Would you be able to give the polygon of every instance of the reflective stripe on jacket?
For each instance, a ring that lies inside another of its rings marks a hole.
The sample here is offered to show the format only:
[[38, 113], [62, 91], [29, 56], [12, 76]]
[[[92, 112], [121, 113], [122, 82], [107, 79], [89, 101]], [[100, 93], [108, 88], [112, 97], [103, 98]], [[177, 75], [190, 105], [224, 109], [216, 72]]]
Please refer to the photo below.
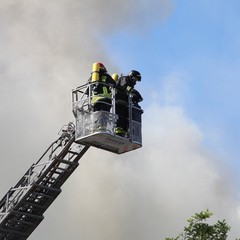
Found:
[[115, 81], [111, 79], [111, 76], [106, 75], [102, 75], [104, 76], [101, 76], [101, 80], [97, 82], [93, 85], [92, 94], [92, 103], [96, 103], [94, 102], [99, 101], [102, 99], [107, 98], [111, 98], [111, 92], [110, 87], [104, 84], [100, 84], [103, 83], [108, 83], [115, 84]]

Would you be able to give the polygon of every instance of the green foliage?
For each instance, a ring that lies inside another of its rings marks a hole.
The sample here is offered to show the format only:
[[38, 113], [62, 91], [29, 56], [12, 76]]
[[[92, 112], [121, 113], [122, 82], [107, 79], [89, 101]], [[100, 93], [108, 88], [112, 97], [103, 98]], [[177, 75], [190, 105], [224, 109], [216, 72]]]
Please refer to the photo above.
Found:
[[[197, 213], [189, 219], [188, 220], [189, 225], [185, 227], [183, 233], [179, 234], [176, 238], [165, 238], [165, 240], [226, 240], [229, 232], [230, 228], [226, 222], [225, 220], [220, 221], [220, 220], [216, 223], [212, 225], [209, 224], [205, 221], [213, 215], [207, 208], [207, 210]], [[236, 240], [240, 240], [240, 239], [236, 239]]]

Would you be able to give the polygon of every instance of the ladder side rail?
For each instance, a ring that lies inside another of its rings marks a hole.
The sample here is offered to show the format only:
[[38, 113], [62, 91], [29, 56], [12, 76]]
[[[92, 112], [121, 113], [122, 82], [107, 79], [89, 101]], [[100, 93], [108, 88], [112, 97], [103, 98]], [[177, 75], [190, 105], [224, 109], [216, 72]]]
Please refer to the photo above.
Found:
[[[2, 226], [0, 222], [0, 227], [7, 226], [5, 222], [10, 220], [11, 224], [19, 220], [16, 219], [16, 211], [18, 212], [21, 208], [20, 214], [25, 217], [21, 219], [21, 224], [23, 224], [24, 229], [28, 231], [28, 237], [39, 224], [43, 218], [41, 216], [40, 220], [33, 224], [28, 226], [27, 228], [26, 223], [29, 224], [24, 220], [27, 213], [31, 216], [36, 210], [31, 208], [31, 212], [25, 212], [23, 211], [28, 211], [29, 208], [24, 199], [26, 199], [39, 188], [40, 189], [44, 189], [46, 190], [45, 194], [47, 194], [47, 191], [52, 191], [56, 192], [55, 197], [49, 199], [49, 201], [44, 203], [46, 206], [39, 210], [38, 211], [39, 214], [43, 214], [55, 199], [61, 191], [60, 187], [68, 178], [76, 168], [79, 160], [88, 149], [90, 146], [81, 145], [74, 142], [75, 138], [73, 136], [70, 142], [66, 145], [60, 154], [56, 157], [54, 159], [51, 163], [52, 167], [57, 166], [62, 161], [67, 164], [68, 161], [76, 163], [74, 165], [68, 172], [63, 170], [63, 174], [59, 174], [59, 176], [62, 180], [60, 186], [57, 186], [57, 188], [51, 188], [51, 186], [44, 187], [40, 185], [37, 185], [37, 182], [34, 182], [30, 189], [26, 193], [20, 200], [17, 205], [3, 218], [7, 220], [5, 221]], [[47, 169], [39, 179], [44, 177], [44, 173], [48, 172]], [[13, 232], [10, 228], [8, 232]], [[48, 168], [49, 172], [53, 169], [49, 169]], [[13, 215], [10, 215], [12, 211]], [[10, 237], [5, 239], [11, 239]], [[41, 205], [41, 202], [38, 203]], [[56, 191], [58, 189], [60, 191]]]
[[26, 186], [24, 190], [24, 188], [20, 188], [15, 190], [15, 189], [10, 190], [6, 195], [5, 201], [1, 208], [0, 217], [0, 224], [7, 215], [15, 205], [19, 202], [22, 197], [24, 193], [25, 192], [26, 192], [28, 188]]
[[[8, 191], [5, 196], [1, 199], [0, 204], [0, 220], [2, 215], [3, 216], [4, 216], [10, 207], [14, 206], [19, 199], [23, 194], [25, 192], [26, 192], [30, 185], [39, 177], [46, 167], [46, 166], [50, 164], [53, 159], [52, 155], [59, 147], [61, 148], [64, 146], [61, 146], [61, 140], [63, 139], [58, 140], [54, 141], [40, 158], [37, 162], [37, 163], [32, 165], [27, 171], [17, 184]], [[50, 152], [49, 157], [50, 155], [52, 157], [47, 159], [50, 159], [44, 163], [39, 164], [44, 158], [48, 154], [46, 153]], [[39, 167], [39, 166], [43, 168], [39, 171], [34, 171], [35, 168]], [[74, 132], [71, 134], [74, 136]], [[72, 137], [73, 140], [75, 138], [73, 137]], [[53, 146], [56, 145], [56, 147]]]
[[[52, 153], [56, 151], [56, 150], [59, 146], [59, 144], [57, 144], [57, 145], [54, 149], [54, 146], [57, 142], [59, 139], [59, 137], [57, 140], [53, 142], [43, 154], [35, 164], [38, 164], [46, 155], [49, 151]], [[49, 155], [51, 155], [50, 153]]]
[[[61, 147], [59, 143], [56, 142], [60, 139], [54, 141], [48, 148], [45, 152], [39, 159], [36, 163], [32, 164], [32, 165], [27, 171], [24, 175], [15, 186], [14, 189], [20, 187], [29, 185], [30, 182], [31, 184], [31, 178], [34, 173], [39, 173], [39, 171], [34, 171], [35, 168], [40, 167], [44, 167], [49, 164], [53, 157], [52, 158], [53, 153], [55, 153], [58, 148]], [[49, 159], [46, 162], [40, 163], [44, 158], [45, 157]], [[56, 147], [53, 146], [56, 145]], [[51, 158], [48, 157], [51, 156]], [[49, 151], [49, 155], [48, 153]], [[12, 191], [12, 188], [11, 189]]]
[[[70, 147], [65, 149], [62, 154], [56, 157], [52, 164], [48, 167], [49, 169], [45, 171], [45, 173], [34, 183], [39, 184], [44, 184], [44, 183], [51, 187], [61, 187], [61, 186], [65, 180], [62, 179], [62, 175], [67, 173], [64, 172], [70, 172], [75, 168], [78, 166], [78, 162], [79, 160], [84, 154], [88, 149], [91, 146], [88, 146], [77, 144], [78, 147], [81, 147], [81, 149], [73, 154], [74, 153], [70, 153], [67, 151], [71, 148]], [[52, 177], [53, 178], [54, 176], [55, 180], [52, 182], [48, 182], [44, 180]], [[54, 170], [56, 169], [60, 169], [61, 173], [62, 174], [56, 174]], [[72, 142], [70, 146], [72, 147], [72, 146], [77, 143], [73, 142]]]
[[53, 177], [54, 173], [53, 169], [58, 167], [60, 165], [60, 161], [59, 160], [63, 159], [67, 154], [70, 147], [74, 141], [75, 139], [74, 135], [69, 141], [64, 148], [58, 155], [54, 157], [53, 161], [47, 167], [35, 181], [36, 184], [42, 183], [44, 178], [49, 177], [47, 178]]
[[[81, 152], [73, 155], [75, 155], [74, 163], [69, 164], [68, 160], [67, 160], [57, 157], [55, 159], [47, 171], [35, 182], [34, 183], [29, 191], [29, 194], [25, 196], [24, 197], [23, 201], [28, 198], [30, 197], [31, 193], [36, 193], [37, 188], [38, 189], [43, 189], [45, 194], [49, 194], [49, 192], [52, 192], [57, 197], [61, 190], [60, 188], [64, 183], [77, 167], [79, 165], [78, 161], [83, 155], [87, 150], [89, 148], [88, 146], [84, 146], [81, 150]], [[55, 180], [48, 183], [48, 179], [54, 175], [55, 173]], [[49, 199], [46, 204], [47, 204], [48, 207], [54, 200], [55, 199]], [[60, 169], [58, 174], [54, 172], [56, 168]], [[40, 205], [42, 201], [40, 199], [39, 203]], [[43, 212], [46, 210], [45, 208]], [[45, 202], [44, 198], [43, 201]], [[72, 156], [71, 159], [73, 159]], [[66, 164], [65, 166], [63, 165]]]
[[[66, 181], [73, 171], [75, 170], [78, 165], [79, 164], [75, 164], [74, 168], [70, 171], [69, 172], [65, 172], [63, 171], [64, 174], [59, 174], [59, 178], [63, 178], [63, 181], [62, 181], [60, 186], [58, 186], [58, 188]], [[75, 154], [75, 157], [74, 162], [76, 163], [82, 157], [84, 153], [88, 150], [89, 146], [83, 146], [83, 147], [80, 152], [80, 153]], [[41, 185], [37, 185], [37, 183], [34, 183], [34, 186], [33, 184], [27, 193], [29, 194], [26, 194], [25, 199], [29, 196], [26, 195], [30, 195], [32, 191], [33, 192], [36, 191], [36, 187], [39, 188], [43, 187]], [[21, 201], [13, 208], [16, 209], [21, 209], [23, 210], [21, 206], [25, 206], [20, 203], [22, 202]], [[49, 207], [51, 203], [56, 199], [54, 197], [53, 199], [49, 199], [51, 200], [47, 203], [47, 207]], [[50, 187], [46, 187], [46, 195], [48, 190], [53, 190], [55, 191], [53, 187], [53, 189]], [[36, 224], [30, 227], [32, 228], [31, 232], [36, 228], [38, 224], [36, 226]], [[42, 210], [41, 208], [41, 212], [42, 214], [47, 210], [44, 207]], [[61, 158], [59, 159], [57, 158], [53, 161], [62, 160]], [[57, 197], [60, 192], [56, 192], [56, 197]], [[13, 219], [11, 219], [11, 221], [16, 221]], [[23, 204], [24, 204], [24, 199], [21, 200], [23, 200]], [[23, 213], [24, 215], [24, 212]]]
[[[71, 152], [72, 156], [70, 157], [68, 156], [67, 160], [64, 160], [65, 157], [70, 154], [69, 151], [69, 150], [72, 146], [74, 143], [75, 137], [73, 136], [72, 138], [67, 144], [64, 148], [59, 155], [55, 156], [53, 160], [47, 165], [44, 167], [46, 167], [42, 173], [35, 179], [34, 179], [30, 182], [29, 186], [31, 186], [34, 184], [40, 184], [44, 178], [48, 175], [48, 177], [51, 177], [54, 173], [53, 169], [62, 168], [62, 169], [66, 169], [69, 165], [68, 163], [74, 162], [75, 163], [79, 162], [78, 161], [83, 155], [87, 150], [90, 147], [88, 146], [84, 146], [79, 144], [77, 145], [83, 149], [81, 149], [79, 150], [74, 152], [72, 149]], [[61, 160], [67, 161], [65, 162], [65, 166], [61, 167]], [[76, 159], [72, 160], [74, 156], [75, 153], [75, 158]], [[51, 187], [51, 184], [48, 186]], [[26, 189], [21, 189], [24, 190]]]
[[[65, 138], [66, 137], [61, 137], [57, 140], [51, 145], [52, 147], [51, 149], [49, 147], [50, 152], [49, 156], [47, 155], [47, 151], [45, 152], [45, 156], [49, 158], [44, 161], [46, 162], [41, 162], [41, 159], [42, 161], [44, 156], [43, 156], [38, 160], [36, 164], [33, 164], [32, 171], [32, 173], [35, 173], [35, 176], [30, 179], [29, 177], [29, 184], [30, 184], [37, 180], [45, 170], [59, 154], [64, 151], [67, 147], [71, 145], [70, 143], [69, 145], [70, 140]], [[70, 136], [72, 137], [70, 138], [74, 138], [74, 132], [72, 132]], [[56, 147], [54, 148], [53, 149], [54, 144], [56, 144]], [[40, 170], [37, 171], [37, 168], [40, 167]], [[65, 145], [68, 144], [67, 146]], [[36, 172], [35, 170], [36, 168]]]
[[11, 188], [5, 196], [4, 201], [3, 199], [3, 203], [1, 206], [0, 219], [5, 216], [8, 212], [12, 208], [18, 204], [22, 197], [24, 197], [25, 193], [27, 193], [29, 189], [32, 185], [35, 182], [33, 181], [31, 182], [30, 182], [28, 186], [19, 187], [15, 188]]
[[[26, 190], [36, 182], [37, 182], [49, 172], [50, 172], [52, 167], [58, 165], [59, 165], [57, 159], [60, 158], [66, 154], [67, 154], [67, 151], [71, 145], [74, 140], [74, 135], [72, 138], [64, 147], [58, 144], [58, 146], [54, 149], [56, 150], [57, 148], [61, 148], [61, 149], [60, 153], [51, 158], [50, 160], [44, 163], [41, 164], [40, 165], [38, 160], [38, 164], [34, 164], [32, 168], [32, 173], [34, 173], [34, 169], [40, 166], [41, 168], [42, 166], [41, 171], [35, 171], [36, 175], [32, 178], [31, 179], [29, 178], [28, 184], [26, 188], [19, 189], [25, 191]], [[52, 155], [52, 151], [50, 154]], [[32, 177], [32, 174], [31, 175]]]
[[[60, 173], [57, 180], [62, 180], [54, 182], [58, 185], [53, 184], [49, 189], [53, 188], [60, 189], [60, 188], [77, 167], [79, 165], [78, 162], [79, 160], [89, 148], [91, 146], [85, 146], [78, 144], [77, 145], [74, 141], [70, 146], [70, 148], [74, 146], [72, 145], [82, 146], [80, 152], [76, 152], [78, 153], [73, 155], [75, 158], [70, 157], [71, 159], [75, 159], [73, 161], [75, 164], [72, 166], [70, 171], [62, 171], [61, 175]], [[55, 199], [54, 197], [54, 199], [50, 199], [46, 202], [43, 204], [45, 204], [45, 208], [41, 210], [42, 212], [42, 216], [47, 209], [52, 203]], [[32, 225], [34, 226], [29, 227], [29, 235], [34, 231], [37, 226], [36, 226]], [[61, 158], [56, 157], [55, 161], [68, 161]], [[56, 192], [56, 198], [60, 192]], [[38, 186], [37, 184], [37, 187], [42, 187], [40, 182], [40, 185]], [[36, 187], [36, 182], [33, 187], [33, 188]], [[46, 187], [46, 191], [48, 191], [48, 187]], [[68, 154], [65, 155], [65, 156], [66, 157]], [[72, 154], [71, 152], [70, 154]], [[68, 157], [67, 158], [68, 160]], [[47, 192], [46, 193], [47, 195]], [[41, 205], [41, 202], [40, 203]]]
[[[15, 186], [16, 187], [11, 187], [4, 197], [1, 199], [0, 204], [0, 214], [3, 207], [5, 212], [9, 207], [9, 205], [11, 201], [15, 200], [18, 195], [22, 193], [20, 192], [25, 190], [24, 186], [27, 186], [32, 183], [31, 178], [33, 176], [35, 167], [41, 166], [39, 163], [46, 155], [51, 149], [50, 153], [51, 155], [54, 150], [55, 152], [59, 145], [53, 149], [52, 147], [56, 142], [55, 140], [55, 142], [50, 145], [50, 146], [40, 158], [37, 162], [37, 163], [32, 165], [27, 171], [24, 175]], [[51, 162], [49, 161], [46, 162], [42, 164], [43, 169]], [[38, 174], [38, 172], [35, 172], [35, 174]]]

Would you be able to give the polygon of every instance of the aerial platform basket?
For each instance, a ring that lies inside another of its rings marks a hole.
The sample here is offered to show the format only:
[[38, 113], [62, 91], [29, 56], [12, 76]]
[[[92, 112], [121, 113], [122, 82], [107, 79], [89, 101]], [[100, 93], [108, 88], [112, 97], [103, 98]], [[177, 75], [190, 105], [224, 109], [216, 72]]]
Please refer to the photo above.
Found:
[[[111, 88], [111, 97], [109, 103], [104, 103], [110, 105], [110, 111], [93, 111], [93, 90], [96, 84], [91, 82], [78, 87], [72, 91], [72, 107], [76, 122], [75, 141], [81, 144], [92, 146], [115, 153], [119, 154], [131, 151], [142, 147], [141, 119], [142, 109], [133, 105], [131, 93], [129, 94], [127, 107], [128, 113], [125, 119], [127, 122], [128, 130], [124, 136], [116, 134], [118, 115], [116, 112], [116, 105], [120, 104], [116, 98], [116, 88]], [[101, 83], [96, 83], [109, 86], [111, 87], [111, 84]]]

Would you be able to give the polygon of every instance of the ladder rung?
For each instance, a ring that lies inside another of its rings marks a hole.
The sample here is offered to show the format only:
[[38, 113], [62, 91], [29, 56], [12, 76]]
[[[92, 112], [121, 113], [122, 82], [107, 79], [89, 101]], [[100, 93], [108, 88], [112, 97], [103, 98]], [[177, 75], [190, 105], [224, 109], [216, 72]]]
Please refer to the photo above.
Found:
[[40, 205], [41, 203], [41, 201], [39, 205], [37, 202], [35, 202], [27, 200], [23, 202], [27, 205], [29, 205], [40, 209], [44, 209], [46, 208], [42, 205]]
[[[3, 233], [18, 235], [19, 237], [19, 235], [24, 237], [25, 236], [29, 236], [27, 235], [29, 234], [18, 231], [2, 227], [0, 227], [0, 232]], [[8, 239], [7, 237], [6, 239]]]
[[15, 214], [25, 215], [30, 217], [42, 220], [44, 218], [41, 214], [41, 216], [33, 214], [26, 212], [24, 212], [16, 210], [14, 210], [10, 211]]
[[42, 197], [50, 199], [55, 199], [55, 197], [42, 193], [38, 192], [37, 193], [36, 191], [32, 193]]
[[60, 179], [53, 177], [55, 178], [48, 177], [46, 177], [39, 183], [44, 184], [54, 184], [55, 186], [56, 183], [60, 183], [61, 185], [62, 181]]
[[78, 153], [70, 150], [68, 150], [68, 153], [70, 153], [74, 155], [78, 155]]
[[74, 166], [72, 165], [77, 166], [79, 165], [79, 163], [73, 162], [68, 160], [62, 159], [59, 158], [58, 160], [63, 163], [70, 165]]
[[60, 175], [64, 172], [67, 172], [65, 171], [61, 171], [59, 170], [58, 172], [58, 169], [54, 169], [53, 171], [52, 169], [52, 173]]
[[61, 189], [59, 188], [54, 188], [42, 185], [38, 184], [34, 184], [35, 187], [48, 190], [60, 193], [61, 191]]
[[13, 221], [19, 223], [19, 222], [25, 225], [36, 226], [40, 223], [38, 222], [36, 223], [24, 220], [19, 220], [15, 219], [11, 221]]
[[66, 171], [70, 171], [66, 168], [57, 167], [53, 169], [58, 170], [60, 170], [65, 172]]

